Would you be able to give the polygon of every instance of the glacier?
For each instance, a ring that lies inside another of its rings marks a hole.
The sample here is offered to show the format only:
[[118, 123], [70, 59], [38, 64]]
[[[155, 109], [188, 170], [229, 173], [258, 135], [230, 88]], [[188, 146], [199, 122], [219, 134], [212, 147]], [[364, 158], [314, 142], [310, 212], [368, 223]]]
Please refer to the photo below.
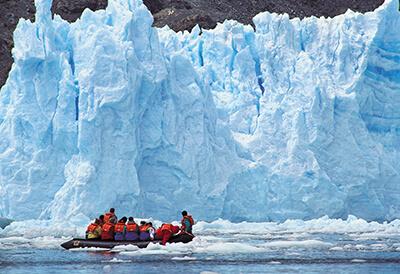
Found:
[[190, 32], [176, 33], [167, 27], [159, 29], [152, 27], [153, 17], [140, 0], [110, 0], [107, 9], [97, 11], [85, 10], [79, 20], [71, 24], [50, 13], [52, 0], [36, 0], [36, 21], [20, 20], [14, 34], [13, 65], [7, 81], [0, 91], [0, 216], [16, 219], [71, 220], [86, 220], [113, 206], [121, 214], [170, 220], [177, 218], [180, 210], [187, 209], [197, 218], [204, 220], [227, 219], [233, 221], [280, 221], [288, 219], [309, 219], [322, 217], [343, 218], [352, 215], [368, 220], [392, 220], [400, 217], [400, 34], [399, 4], [397, 0], [388, 0], [375, 11], [362, 14], [349, 11], [334, 18], [289, 19], [288, 15], [261, 13], [253, 19], [255, 28], [229, 20], [211, 30], [194, 29]]

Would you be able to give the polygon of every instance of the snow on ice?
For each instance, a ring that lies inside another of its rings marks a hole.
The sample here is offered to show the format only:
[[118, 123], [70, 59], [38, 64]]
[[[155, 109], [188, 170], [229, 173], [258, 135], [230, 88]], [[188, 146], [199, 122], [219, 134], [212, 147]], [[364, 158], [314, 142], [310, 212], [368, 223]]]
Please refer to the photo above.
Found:
[[391, 220], [400, 217], [400, 50], [400, 19], [397, 0], [387, 0], [377, 11], [361, 14], [350, 11], [334, 18], [289, 19], [287, 15], [261, 13], [254, 18], [255, 28], [227, 20], [212, 30], [200, 30], [197, 26], [191, 32], [175, 33], [167, 27], [160, 29], [152, 27], [153, 17], [140, 0], [110, 0], [107, 9], [94, 12], [86, 9], [78, 21], [70, 24], [57, 16], [51, 19], [51, 0], [36, 0], [36, 22], [21, 19], [14, 34], [14, 65], [0, 95], [0, 216], [18, 219], [69, 220], [76, 224], [82, 224], [112, 206], [122, 214], [170, 220], [177, 219], [180, 209], [187, 209], [199, 219], [212, 220], [220, 217], [234, 221], [280, 221], [292, 218], [309, 219], [327, 215], [333, 218], [346, 218], [350, 214], [369, 220]]

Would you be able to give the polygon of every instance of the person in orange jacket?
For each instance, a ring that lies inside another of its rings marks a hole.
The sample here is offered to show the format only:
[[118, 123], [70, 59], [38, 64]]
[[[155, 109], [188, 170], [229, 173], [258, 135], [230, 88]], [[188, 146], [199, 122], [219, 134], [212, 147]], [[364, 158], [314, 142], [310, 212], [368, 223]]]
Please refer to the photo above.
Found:
[[175, 226], [171, 224], [162, 224], [162, 225], [156, 232], [156, 238], [162, 240], [162, 245], [166, 245], [166, 243], [170, 240], [172, 236], [178, 233], [179, 233], [180, 229], [179, 226]]
[[126, 228], [127, 217], [122, 217], [115, 226], [114, 229], [114, 234], [115, 232], [114, 239], [117, 241], [121, 241], [125, 240]]
[[129, 217], [128, 222], [126, 226], [126, 230], [125, 239], [128, 241], [135, 241], [139, 240], [139, 227], [134, 220], [134, 218], [133, 217]]
[[101, 239], [104, 240], [114, 240], [114, 231], [115, 225], [110, 219], [105, 223], [103, 224], [102, 228]]
[[110, 221], [114, 224], [116, 224], [118, 220], [117, 216], [115, 214], [115, 210], [114, 208], [110, 208], [110, 211], [104, 214], [104, 223], [108, 223], [106, 222]]
[[192, 234], [192, 228], [194, 224], [194, 221], [191, 215], [188, 215], [188, 214], [186, 210], [182, 211], [182, 216], [183, 216], [181, 220], [181, 229], [184, 233], [185, 232]]
[[90, 239], [94, 240], [95, 239], [99, 239], [101, 238], [102, 230], [101, 224], [99, 219], [95, 219], [95, 221], [88, 226], [86, 232], [86, 239]]

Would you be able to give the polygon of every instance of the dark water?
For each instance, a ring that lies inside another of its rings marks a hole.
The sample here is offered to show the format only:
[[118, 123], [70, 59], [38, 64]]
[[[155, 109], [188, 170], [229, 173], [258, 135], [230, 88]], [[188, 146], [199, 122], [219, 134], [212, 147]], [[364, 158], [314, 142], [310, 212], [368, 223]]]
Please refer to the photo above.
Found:
[[385, 251], [381, 252], [336, 252], [330, 251], [297, 249], [299, 250], [285, 250], [265, 253], [249, 254], [197, 254], [187, 260], [178, 260], [189, 254], [176, 255], [155, 255], [131, 256], [107, 251], [99, 252], [74, 252], [57, 249], [39, 249], [30, 248], [22, 249], [0, 250], [0, 273], [123, 273], [205, 273], [209, 272], [226, 273], [291, 273], [295, 272], [314, 273], [400, 273], [400, 252]]

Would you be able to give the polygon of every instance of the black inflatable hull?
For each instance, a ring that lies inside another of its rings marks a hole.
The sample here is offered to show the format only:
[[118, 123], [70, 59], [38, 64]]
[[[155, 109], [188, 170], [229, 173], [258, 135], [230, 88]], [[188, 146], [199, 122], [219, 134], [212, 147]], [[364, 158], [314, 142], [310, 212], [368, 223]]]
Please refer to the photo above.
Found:
[[[125, 245], [134, 245], [140, 248], [145, 248], [151, 243], [161, 243], [161, 240], [147, 241], [113, 241], [91, 240], [75, 238], [60, 245], [65, 249], [84, 248], [92, 248], [90, 247], [99, 248], [105, 248], [110, 249], [116, 246]], [[194, 236], [186, 234], [178, 235], [170, 239], [169, 243], [187, 243], [193, 240]]]

